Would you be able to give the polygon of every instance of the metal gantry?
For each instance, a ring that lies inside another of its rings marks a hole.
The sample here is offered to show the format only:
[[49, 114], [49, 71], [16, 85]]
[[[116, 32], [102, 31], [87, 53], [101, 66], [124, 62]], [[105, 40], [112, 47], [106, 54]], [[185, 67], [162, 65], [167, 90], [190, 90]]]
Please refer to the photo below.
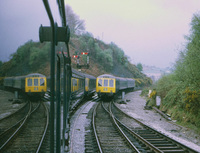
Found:
[[[64, 97], [63, 102], [63, 130], [62, 135], [63, 143], [62, 148], [63, 146], [63, 151], [69, 151], [69, 116], [69, 106], [71, 91], [71, 77], [72, 73], [71, 66], [71, 60], [69, 50], [69, 45], [68, 45], [70, 37], [70, 31], [66, 23], [65, 9], [64, 0], [57, 0], [58, 7], [60, 14], [62, 22], [62, 27], [58, 27], [56, 22], [55, 24], [49, 5], [48, 0], [43, 0], [44, 5], [50, 21], [50, 26], [45, 27], [41, 25], [39, 32], [40, 42], [49, 41], [51, 42], [51, 57], [50, 64], [51, 62], [50, 75], [50, 91], [51, 95], [50, 102], [50, 152], [53, 153], [56, 151], [56, 153], [59, 153], [61, 150], [61, 136], [60, 138], [61, 130], [61, 122], [60, 118], [61, 116], [60, 89], [60, 81], [61, 61], [59, 56], [58, 55], [57, 62], [57, 67], [56, 84], [55, 81], [55, 46], [56, 46], [58, 42], [65, 42], [67, 50], [67, 57], [63, 55], [64, 62], [63, 75], [63, 92]], [[55, 109], [55, 99], [57, 104], [56, 107], [56, 112]], [[55, 83], [56, 85], [56, 90], [57, 90], [55, 95]], [[56, 123], [55, 121], [55, 112], [57, 113], [56, 115]], [[55, 141], [56, 139], [56, 143], [55, 145]], [[67, 83], [67, 88], [66, 86]]]

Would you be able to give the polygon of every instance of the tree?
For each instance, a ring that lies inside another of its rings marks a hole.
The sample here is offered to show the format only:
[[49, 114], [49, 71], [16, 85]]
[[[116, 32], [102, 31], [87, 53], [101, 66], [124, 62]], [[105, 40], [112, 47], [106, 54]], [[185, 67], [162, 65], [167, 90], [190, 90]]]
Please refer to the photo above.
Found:
[[82, 34], [85, 30], [85, 21], [80, 19], [79, 16], [74, 13], [72, 9], [69, 5], [66, 5], [65, 9], [66, 13], [66, 17], [67, 23], [70, 29], [71, 34], [78, 34], [76, 35]]
[[0, 67], [4, 64], [2, 63], [4, 62], [0, 61]]
[[137, 67], [139, 71], [143, 71], [143, 67], [141, 63], [138, 63], [136, 67]]

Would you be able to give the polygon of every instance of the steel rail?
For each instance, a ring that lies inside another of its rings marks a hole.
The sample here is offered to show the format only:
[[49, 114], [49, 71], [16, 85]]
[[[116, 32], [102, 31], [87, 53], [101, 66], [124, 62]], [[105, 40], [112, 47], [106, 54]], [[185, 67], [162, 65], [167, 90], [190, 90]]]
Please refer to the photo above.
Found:
[[18, 128], [10, 137], [0, 148], [0, 151], [4, 149], [5, 149], [6, 145], [8, 145], [8, 144], [20, 130], [24, 125], [25, 124], [27, 120], [29, 115], [30, 115], [31, 111], [31, 105], [30, 105], [28, 114], [27, 114], [22, 123]]
[[92, 123], [93, 127], [92, 125], [94, 133], [98, 147], [100, 153], [103, 153], [101, 143], [100, 145], [100, 141], [97, 134], [95, 123], [96, 110], [97, 108], [100, 104], [99, 102], [98, 105], [96, 105], [93, 111], [93, 113], [92, 117], [93, 115], [92, 119]]
[[111, 103], [110, 101], [109, 108], [109, 113], [115, 125], [119, 131], [122, 135], [132, 148], [135, 152], [140, 153], [140, 152], [130, 140], [123, 131], [120, 127], [118, 123], [117, 123], [115, 118], [111, 110]]
[[151, 149], [157, 153], [163, 153], [163, 151], [162, 151], [147, 141], [135, 132], [133, 131], [118, 119], [115, 117], [114, 117], [120, 125], [120, 126], [124, 126], [122, 127], [124, 128], [135, 137], [140, 141], [146, 145], [146, 146], [151, 148]]
[[5, 117], [0, 119], [0, 123], [1, 122], [6, 119], [13, 116], [17, 113], [21, 111], [23, 109], [28, 105], [28, 102], [21, 107], [21, 108], [14, 112]]
[[33, 113], [39, 108], [40, 104], [40, 102], [37, 106], [36, 108], [35, 106], [34, 110], [30, 110], [33, 108], [32, 107], [30, 104], [29, 112], [28, 113], [21, 124], [17, 129], [10, 137], [5, 143], [1, 146], [0, 151], [5, 149], [5, 148], [9, 143], [10, 142], [11, 142], [18, 133], [27, 122], [28, 119], [32, 113]]
[[[12, 130], [16, 127], [21, 124], [21, 122], [25, 119], [29, 112], [27, 112], [27, 114], [23, 117], [16, 123], [7, 129], [2, 133], [0, 134], [0, 138], [1, 138], [7, 134], [11, 132], [12, 132]], [[29, 104], [31, 103], [26, 103]]]
[[46, 135], [49, 123], [49, 112], [47, 106], [43, 103], [42, 103], [45, 108], [46, 115], [47, 117], [45, 118], [47, 118], [44, 132], [43, 133], [42, 137], [38, 146], [37, 149], [36, 153], [39, 153], [40, 150], [43, 142], [44, 142], [44, 139]]
[[165, 138], [167, 140], [172, 142], [183, 149], [187, 150], [188, 152], [188, 150], [193, 152], [196, 153], [197, 151], [187, 146], [186, 146], [183, 144], [169, 137], [162, 133], [161, 133], [158, 131], [146, 125], [140, 121], [129, 115], [125, 112], [124, 112], [117, 106], [113, 103], [116, 108], [125, 115], [130, 118], [134, 120], [141, 125], [147, 129], [149, 129], [154, 132]]

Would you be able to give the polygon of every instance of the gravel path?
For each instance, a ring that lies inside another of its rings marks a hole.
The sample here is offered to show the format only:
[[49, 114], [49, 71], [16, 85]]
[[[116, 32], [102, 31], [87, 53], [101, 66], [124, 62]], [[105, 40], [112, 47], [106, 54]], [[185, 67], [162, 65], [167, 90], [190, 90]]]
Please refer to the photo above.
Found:
[[131, 116], [132, 116], [138, 119], [142, 122], [148, 125], [164, 134], [169, 136], [174, 139], [190, 147], [199, 152], [200, 152], [200, 135], [195, 134], [195, 132], [187, 128], [182, 127], [171, 123], [169, 122], [158, 113], [154, 110], [145, 110], [144, 107], [146, 103], [146, 100], [140, 96], [141, 91], [135, 91], [137, 92], [132, 92], [127, 94], [124, 99], [131, 100], [125, 104], [117, 104], [121, 109]]

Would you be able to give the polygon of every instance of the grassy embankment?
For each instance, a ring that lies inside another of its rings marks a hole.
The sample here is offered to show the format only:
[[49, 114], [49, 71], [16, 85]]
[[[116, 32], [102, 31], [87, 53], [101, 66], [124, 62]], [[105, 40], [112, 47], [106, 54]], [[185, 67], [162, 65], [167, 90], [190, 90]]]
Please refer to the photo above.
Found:
[[191, 26], [191, 31], [190, 35], [186, 37], [187, 43], [182, 51], [180, 51], [179, 57], [174, 66], [174, 69], [172, 73], [168, 75], [162, 77], [152, 88], [156, 88], [157, 95], [161, 97], [162, 103], [160, 109], [171, 115], [172, 120], [177, 120], [178, 125], [179, 124], [195, 130], [200, 134], [200, 48], [200, 39], [199, 35], [200, 31], [200, 14], [195, 14], [192, 19]]

